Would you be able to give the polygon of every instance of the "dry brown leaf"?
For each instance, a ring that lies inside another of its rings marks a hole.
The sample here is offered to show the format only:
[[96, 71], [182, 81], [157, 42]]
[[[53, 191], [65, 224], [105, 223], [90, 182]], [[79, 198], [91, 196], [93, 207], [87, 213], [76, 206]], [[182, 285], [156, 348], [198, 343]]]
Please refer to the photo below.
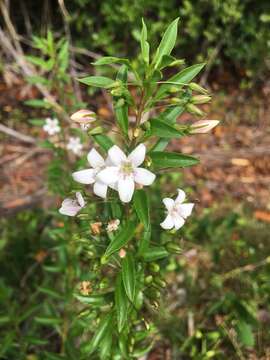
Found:
[[238, 166], [246, 166], [250, 165], [250, 161], [248, 159], [240, 158], [232, 158], [231, 161], [232, 164]]
[[270, 222], [270, 212], [266, 211], [265, 211], [258, 210], [254, 212], [254, 215], [257, 220], [265, 221], [266, 222]]

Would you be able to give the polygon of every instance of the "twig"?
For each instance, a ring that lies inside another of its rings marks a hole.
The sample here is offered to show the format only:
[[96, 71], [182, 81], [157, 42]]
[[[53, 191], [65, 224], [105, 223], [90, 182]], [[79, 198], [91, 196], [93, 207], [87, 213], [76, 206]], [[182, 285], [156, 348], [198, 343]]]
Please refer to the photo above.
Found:
[[6, 134], [14, 137], [24, 142], [30, 143], [32, 144], [36, 144], [36, 140], [33, 138], [27, 135], [21, 134], [21, 133], [2, 124], [0, 124], [0, 131]]

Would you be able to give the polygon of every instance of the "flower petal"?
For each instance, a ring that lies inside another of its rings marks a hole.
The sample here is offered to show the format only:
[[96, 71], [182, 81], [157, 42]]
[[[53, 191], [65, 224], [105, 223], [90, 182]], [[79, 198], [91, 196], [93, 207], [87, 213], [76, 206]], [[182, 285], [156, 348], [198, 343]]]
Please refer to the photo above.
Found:
[[121, 162], [126, 160], [127, 158], [123, 151], [117, 146], [115, 145], [109, 149], [108, 154], [110, 158], [110, 161], [116, 166], [121, 164]]
[[146, 148], [144, 144], [140, 144], [132, 151], [128, 157], [128, 158], [132, 163], [134, 167], [136, 167], [140, 166], [143, 162], [145, 158]]
[[127, 203], [131, 201], [134, 191], [135, 185], [134, 181], [132, 177], [123, 177], [125, 178], [120, 178], [118, 182], [118, 188], [119, 196], [122, 202]]
[[162, 228], [167, 230], [168, 229], [172, 229], [174, 226], [174, 222], [171, 216], [172, 215], [167, 215], [167, 216], [163, 222], [161, 223], [160, 224], [160, 225]]
[[184, 203], [186, 204], [181, 204], [179, 207], [179, 213], [185, 220], [189, 215], [190, 217], [193, 207], [194, 207], [194, 203]]
[[155, 174], [154, 174], [148, 170], [143, 168], [136, 168], [134, 172], [134, 179], [136, 183], [143, 185], [151, 185], [154, 181], [156, 177]]
[[95, 173], [94, 169], [84, 169], [86, 170], [81, 170], [73, 173], [72, 176], [74, 180], [80, 183], [85, 184], [91, 184], [95, 182]]
[[178, 195], [175, 200], [175, 202], [181, 203], [185, 200], [186, 196], [185, 192], [183, 190], [179, 189], [177, 189], [178, 191]]
[[97, 178], [102, 182], [108, 185], [117, 182], [119, 177], [119, 171], [118, 167], [114, 166], [109, 166], [102, 170], [97, 174]]
[[103, 157], [93, 148], [88, 154], [87, 157], [88, 162], [90, 163], [91, 167], [95, 168], [104, 166], [105, 164]]
[[107, 188], [109, 187], [105, 184], [101, 182], [95, 182], [94, 186], [93, 187], [93, 191], [95, 194], [96, 195], [102, 198], [106, 198], [107, 194]]
[[81, 209], [81, 208], [78, 204], [77, 205], [75, 200], [68, 198], [62, 202], [62, 205], [60, 209], [59, 210], [60, 213], [64, 215], [71, 216], [75, 216]]
[[184, 218], [180, 216], [175, 215], [173, 216], [174, 226], [176, 230], [177, 230], [181, 228], [184, 224], [185, 222]]
[[76, 192], [76, 196], [78, 203], [81, 207], [82, 209], [85, 205], [85, 201], [83, 197], [80, 192]]
[[169, 198], [165, 198], [161, 201], [163, 201], [163, 203], [168, 211], [169, 211], [174, 207], [175, 203], [175, 201], [173, 199]]

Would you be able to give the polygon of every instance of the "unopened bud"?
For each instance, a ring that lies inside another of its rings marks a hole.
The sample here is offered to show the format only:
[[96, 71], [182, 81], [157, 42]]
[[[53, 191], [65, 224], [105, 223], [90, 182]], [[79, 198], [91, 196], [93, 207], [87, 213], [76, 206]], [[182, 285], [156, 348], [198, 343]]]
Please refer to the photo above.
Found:
[[133, 136], [136, 138], [138, 138], [141, 132], [141, 129], [137, 128], [134, 130]]
[[184, 59], [180, 59], [176, 60], [171, 63], [170, 63], [169, 67], [177, 66], [182, 65], [186, 62], [185, 61]]
[[150, 263], [149, 267], [151, 272], [158, 273], [160, 270], [160, 266], [156, 263]]
[[196, 83], [193, 82], [189, 84], [189, 88], [192, 90], [202, 94], [208, 94], [208, 91]]
[[153, 276], [151, 275], [147, 275], [149, 276], [145, 277], [145, 283], [148, 284], [152, 283], [153, 279]]
[[119, 252], [120, 253], [118, 253], [120, 258], [125, 258], [126, 254], [126, 253], [125, 249], [121, 248]]
[[111, 95], [114, 96], [119, 97], [123, 95], [123, 89], [121, 87], [117, 87], [119, 88], [116, 88], [112, 90], [111, 91]]
[[86, 296], [90, 294], [92, 290], [90, 281], [82, 281], [79, 285], [79, 289], [81, 294]]
[[186, 108], [189, 113], [194, 114], [200, 116], [202, 116], [204, 114], [198, 107], [193, 104], [189, 103], [190, 104], [187, 104]]
[[172, 242], [170, 242], [165, 245], [167, 246], [165, 246], [167, 251], [171, 253], [180, 254], [182, 253], [182, 250], [180, 246]]
[[84, 109], [82, 109], [78, 111], [71, 115], [71, 120], [72, 120], [80, 124], [88, 124], [95, 121], [96, 119], [96, 114], [92, 111]]
[[124, 98], [120, 98], [116, 103], [115, 108], [116, 108], [124, 106], [125, 102], [125, 99]]
[[175, 86], [171, 86], [169, 89], [169, 93], [175, 93], [179, 91], [179, 87]]
[[122, 82], [117, 80], [118, 81], [115, 81], [109, 85], [105, 87], [108, 89], [113, 88], [119, 88], [122, 84]]
[[109, 282], [108, 279], [102, 279], [99, 285], [100, 289], [104, 289], [108, 287], [109, 286]]
[[211, 97], [207, 95], [197, 95], [193, 97], [192, 98], [192, 103], [195, 104], [201, 104], [208, 103], [211, 99]]
[[118, 219], [114, 219], [110, 221], [109, 222], [106, 228], [108, 232], [113, 232], [117, 230], [118, 230], [118, 228], [120, 224], [120, 220]]
[[100, 126], [95, 127], [94, 129], [92, 129], [89, 131], [88, 132], [89, 135], [94, 135], [101, 134], [103, 132], [103, 128]]
[[155, 278], [154, 280], [155, 284], [161, 287], [161, 288], [165, 288], [166, 286], [166, 282], [163, 280], [159, 278]]
[[217, 120], [200, 120], [193, 124], [192, 124], [190, 132], [191, 134], [206, 133], [213, 129], [215, 127], [219, 124], [219, 121]]
[[184, 103], [184, 101], [183, 100], [176, 97], [174, 97], [170, 99], [170, 101], [172, 104], [183, 105]]

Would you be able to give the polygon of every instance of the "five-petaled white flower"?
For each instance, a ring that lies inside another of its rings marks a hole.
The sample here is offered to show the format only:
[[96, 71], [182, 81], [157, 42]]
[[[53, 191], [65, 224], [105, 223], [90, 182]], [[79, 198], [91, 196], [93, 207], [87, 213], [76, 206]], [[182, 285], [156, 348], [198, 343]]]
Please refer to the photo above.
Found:
[[74, 172], [72, 175], [74, 180], [80, 183], [85, 184], [94, 184], [93, 190], [96, 195], [106, 199], [108, 185], [103, 182], [99, 179], [97, 178], [97, 174], [103, 169], [105, 168], [106, 164], [106, 163], [102, 156], [93, 148], [88, 154], [87, 157], [88, 161], [92, 168], [82, 170]]
[[194, 206], [194, 203], [183, 203], [185, 199], [186, 196], [184, 191], [180, 189], [178, 189], [178, 195], [175, 200], [174, 200], [170, 198], [165, 198], [164, 197], [163, 202], [167, 210], [167, 216], [164, 221], [160, 224], [163, 229], [170, 229], [174, 228], [177, 230], [181, 228], [184, 224], [186, 219], [191, 213]]
[[67, 149], [71, 151], [76, 155], [80, 155], [82, 151], [83, 145], [79, 137], [70, 137], [67, 145]]
[[151, 185], [155, 179], [156, 176], [153, 173], [146, 169], [139, 167], [144, 161], [146, 152], [146, 148], [144, 144], [139, 144], [127, 157], [124, 153], [119, 147], [115, 145], [109, 149], [108, 154], [109, 159], [113, 166], [108, 166], [103, 170], [98, 173], [97, 178], [104, 183], [117, 190], [119, 194], [120, 200], [126, 203], [131, 201], [134, 191], [135, 187], [135, 183], [146, 186]]
[[75, 216], [85, 205], [86, 204], [80, 192], [76, 192], [76, 199], [67, 198], [63, 201], [60, 209], [59, 210], [60, 213], [64, 215], [71, 216]]
[[55, 119], [50, 118], [46, 118], [45, 123], [43, 126], [43, 130], [47, 132], [49, 135], [53, 135], [60, 132], [61, 128], [60, 128], [58, 119], [54, 118]]

